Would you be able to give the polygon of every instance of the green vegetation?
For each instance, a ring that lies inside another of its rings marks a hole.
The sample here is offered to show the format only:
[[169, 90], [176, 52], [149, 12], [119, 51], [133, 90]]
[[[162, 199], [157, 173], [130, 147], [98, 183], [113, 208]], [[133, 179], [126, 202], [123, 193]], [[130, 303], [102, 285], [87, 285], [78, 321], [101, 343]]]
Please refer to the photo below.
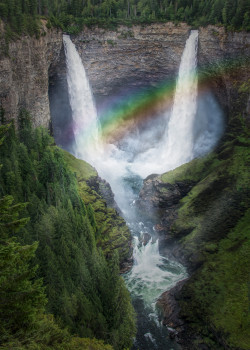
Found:
[[250, 5], [248, 0], [149, 0], [106, 0], [102, 1], [90, 0], [87, 1], [77, 0], [68, 1], [64, 0], [0, 0], [0, 16], [8, 25], [7, 29], [9, 34], [12, 30], [17, 33], [22, 33], [22, 32], [39, 35], [39, 23], [36, 19], [42, 18], [49, 19], [48, 27], [54, 26], [59, 27], [71, 34], [74, 34], [80, 31], [84, 25], [91, 25], [96, 24], [111, 28], [115, 28], [119, 24], [131, 25], [133, 23], [150, 23], [159, 21], [163, 22], [172, 21], [176, 23], [181, 22], [186, 22], [194, 27], [210, 24], [216, 24], [223, 25], [230, 29], [245, 30], [249, 30]]
[[[107, 261], [102, 251], [96, 244], [97, 235], [101, 234], [98, 230], [94, 212], [89, 205], [85, 205], [78, 192], [78, 186], [75, 175], [70, 169], [65, 160], [65, 153], [54, 145], [54, 141], [43, 128], [32, 129], [28, 113], [22, 110], [19, 119], [19, 132], [17, 136], [13, 126], [1, 126], [1, 131], [6, 133], [0, 149], [0, 197], [0, 207], [1, 215], [0, 228], [1, 310], [0, 349], [15, 349], [113, 349], [96, 340], [73, 338], [69, 333], [88, 338], [99, 338], [119, 349], [130, 348], [135, 331], [134, 311], [131, 304], [130, 297], [123, 280], [119, 275], [119, 253], [114, 248]], [[85, 163], [81, 163], [81, 170], [91, 176], [95, 171]], [[54, 315], [55, 320], [50, 316], [46, 313]], [[67, 326], [68, 331], [61, 329]]]
[[[161, 176], [162, 180], [167, 183], [174, 183], [179, 181], [190, 182], [194, 185], [189, 193], [181, 200], [178, 209], [178, 216], [172, 227], [171, 235], [179, 240], [181, 251], [185, 258], [189, 267], [195, 271], [178, 296], [178, 301], [181, 308], [180, 315], [197, 336], [194, 342], [193, 349], [199, 349], [202, 344], [206, 344], [211, 349], [222, 349], [226, 348], [248, 349], [250, 341], [249, 332], [249, 306], [250, 230], [249, 192], [250, 184], [249, 168], [250, 156], [249, 129], [244, 118], [238, 116], [230, 118], [228, 132], [224, 141], [218, 150], [204, 158], [195, 160]], [[245, 94], [247, 84], [243, 83], [239, 88], [239, 94]], [[239, 101], [243, 97], [239, 95]]]
[[116, 210], [107, 206], [107, 205], [101, 194], [102, 187], [103, 185], [95, 169], [85, 162], [76, 158], [67, 152], [64, 152], [64, 158], [72, 171], [76, 174], [78, 189], [81, 198], [87, 206], [89, 211], [93, 211], [95, 220], [95, 227], [96, 229], [95, 234], [97, 245], [102, 247], [102, 250], [107, 257], [111, 256], [114, 249], [118, 249], [121, 264], [130, 257], [131, 253], [130, 248], [131, 235], [127, 226], [123, 218], [117, 214]]
[[200, 159], [199, 158], [195, 159], [188, 163], [184, 164], [181, 166], [173, 170], [166, 173], [161, 176], [161, 179], [163, 182], [173, 184], [178, 181], [189, 180], [193, 182], [198, 182], [196, 181], [200, 180], [201, 176], [207, 174], [210, 170], [211, 172], [211, 167], [213, 167], [216, 165], [216, 161], [213, 154], [209, 154], [207, 157]]
[[[250, 254], [250, 211], [247, 211], [234, 228], [230, 232], [227, 237], [214, 246], [212, 250], [206, 254], [206, 261], [202, 268], [195, 274], [183, 288], [180, 303], [182, 309], [181, 314], [202, 336], [208, 336], [207, 342], [213, 345], [212, 349], [219, 349], [209, 334], [215, 332], [220, 335], [220, 342], [231, 348], [244, 349], [248, 349], [250, 340], [249, 329], [250, 316], [249, 313], [249, 284]], [[186, 298], [191, 295], [193, 297], [187, 301]], [[201, 316], [204, 321], [201, 323]]]
[[[42, 285], [42, 280], [35, 278], [37, 267], [32, 266], [32, 261], [37, 247], [37, 243], [30, 245], [21, 245], [13, 235], [18, 233], [19, 230], [28, 222], [27, 218], [19, 218], [19, 214], [26, 205], [20, 204], [13, 205], [13, 196], [5, 196], [0, 199], [0, 265], [1, 276], [0, 277], [0, 294], [1, 298], [0, 309], [0, 349], [13, 349], [26, 350], [24, 349], [71, 350], [77, 349], [86, 350], [112, 350], [113, 348], [104, 344], [102, 341], [72, 337], [65, 329], [61, 329], [55, 322], [52, 315], [46, 315], [44, 311], [47, 300]], [[4, 129], [0, 128], [0, 133]]]

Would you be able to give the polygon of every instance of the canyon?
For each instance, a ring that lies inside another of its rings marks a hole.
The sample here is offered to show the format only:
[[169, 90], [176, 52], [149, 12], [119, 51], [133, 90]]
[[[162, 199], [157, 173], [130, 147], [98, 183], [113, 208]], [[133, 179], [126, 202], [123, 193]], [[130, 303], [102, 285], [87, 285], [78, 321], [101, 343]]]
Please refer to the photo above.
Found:
[[[178, 69], [183, 48], [191, 27], [185, 24], [174, 25], [172, 22], [164, 24], [153, 24], [146, 26], [134, 26], [128, 27], [120, 26], [114, 31], [96, 27], [92, 28], [87, 28], [73, 39], [82, 59], [99, 109], [104, 104], [108, 97], [124, 96], [129, 89], [144, 87], [153, 87], [163, 81], [175, 79]], [[42, 125], [48, 127], [50, 121], [49, 98], [48, 92], [49, 86], [61, 86], [61, 97], [64, 101], [66, 108], [65, 114], [70, 111], [67, 107], [66, 78], [66, 67], [62, 41], [62, 31], [54, 29], [49, 29], [43, 24], [43, 34], [38, 39], [22, 36], [17, 39], [6, 43], [3, 27], [1, 28], [0, 79], [0, 91], [1, 105], [5, 111], [6, 119], [17, 118], [18, 112], [23, 107], [31, 112], [34, 125]], [[223, 108], [227, 111], [231, 108], [235, 97], [235, 77], [242, 82], [247, 81], [248, 77], [248, 70], [247, 59], [249, 55], [249, 49], [250, 39], [248, 34], [243, 32], [226, 32], [224, 27], [210, 26], [199, 29], [199, 45], [198, 62], [201, 74], [208, 75], [208, 79], [204, 79], [215, 95]], [[160, 109], [165, 107], [161, 104]], [[214, 70], [218, 74], [213, 74]], [[51, 106], [53, 110], [53, 100]]]
[[[161, 296], [159, 304], [164, 314], [164, 323], [176, 329], [171, 333], [182, 345], [184, 349], [202, 349], [236, 348], [235, 334], [228, 341], [226, 333], [230, 332], [222, 322], [208, 312], [212, 299], [210, 294], [202, 297], [198, 294], [197, 290], [211, 286], [208, 279], [210, 275], [216, 280], [216, 276], [209, 273], [215, 269], [212, 261], [214, 257], [222, 266], [222, 271], [218, 271], [223, 275], [222, 257], [218, 254], [224, 249], [220, 242], [233, 230], [237, 233], [237, 223], [244, 219], [247, 205], [248, 182], [245, 175], [246, 171], [247, 146], [245, 125], [249, 126], [250, 101], [247, 86], [249, 79], [250, 35], [244, 32], [226, 32], [224, 27], [210, 26], [199, 29], [198, 61], [200, 80], [200, 91], [211, 91], [224, 111], [227, 124], [225, 135], [213, 154], [204, 159], [197, 159], [171, 172], [161, 175], [151, 175], [146, 179], [136, 204], [144, 215], [154, 215], [155, 229], [159, 233], [161, 245], [160, 249], [164, 254], [171, 246], [173, 258], [184, 263], [192, 276], [188, 281], [182, 282]], [[143, 95], [146, 89], [158, 90], [159, 85], [167, 81], [175, 81], [185, 43], [191, 29], [187, 24], [158, 23], [145, 26], [119, 26], [114, 30], [103, 29], [98, 27], [86, 28], [72, 39], [80, 54], [92, 87], [98, 110], [103, 111], [118, 99], [125, 99], [129, 90]], [[37, 39], [24, 36], [7, 44], [3, 34], [0, 40], [2, 49], [0, 57], [0, 103], [6, 119], [14, 118], [17, 125], [19, 111], [24, 108], [31, 113], [33, 126], [41, 125], [51, 129], [58, 145], [70, 150], [72, 135], [64, 135], [62, 129], [68, 130], [72, 120], [67, 85], [65, 54], [60, 30], [50, 29], [43, 23], [43, 35]], [[105, 213], [109, 213], [116, 229], [112, 238], [113, 248], [119, 248], [123, 255], [122, 268], [126, 270], [131, 263], [131, 243], [125, 222], [119, 219], [119, 210], [116, 206], [109, 185], [99, 178], [95, 170], [89, 170], [91, 176], [85, 180], [86, 173], [79, 172], [77, 176], [83, 199], [93, 206], [96, 215], [105, 229]], [[163, 112], [167, 105], [172, 104], [174, 90], [153, 107], [156, 114]], [[228, 249], [237, 253], [246, 240], [246, 236], [236, 239]], [[119, 228], [123, 229], [125, 238], [122, 242], [119, 238]], [[243, 326], [237, 319], [235, 329], [239, 331]], [[239, 347], [244, 349], [245, 337]], [[215, 301], [217, 307], [224, 303]], [[76, 164], [72, 157], [67, 160]], [[104, 250], [109, 248], [106, 240]], [[128, 247], [124, 248], [126, 242], [130, 242]], [[227, 273], [232, 271], [224, 266]], [[205, 322], [210, 317], [208, 326]]]

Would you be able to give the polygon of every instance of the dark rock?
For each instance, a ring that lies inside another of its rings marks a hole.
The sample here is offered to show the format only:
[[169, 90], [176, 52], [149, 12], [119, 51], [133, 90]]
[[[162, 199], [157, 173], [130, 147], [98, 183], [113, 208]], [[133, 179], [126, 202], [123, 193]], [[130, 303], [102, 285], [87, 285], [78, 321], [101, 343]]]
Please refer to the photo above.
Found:
[[150, 241], [151, 237], [152, 236], [148, 233], [143, 233], [141, 237], [140, 238], [140, 243], [145, 246]]
[[178, 332], [174, 329], [170, 327], [167, 327], [169, 334], [169, 338], [173, 340], [175, 339], [178, 334]]
[[194, 181], [186, 180], [188, 181], [177, 182], [173, 184], [166, 183], [162, 181], [160, 176], [155, 175], [145, 179], [136, 204], [142, 214], [149, 217], [152, 216], [156, 222], [154, 227], [157, 232], [161, 235], [165, 235], [166, 240], [172, 239], [171, 233], [171, 227], [173, 223], [177, 217], [177, 210], [179, 207], [179, 203], [182, 198], [191, 190], [195, 183]]
[[178, 328], [179, 331], [184, 324], [184, 321], [179, 318], [179, 314], [180, 308], [178, 304], [177, 297], [181, 290], [187, 279], [186, 279], [177, 283], [175, 287], [174, 287], [168, 291], [164, 292], [159, 298], [157, 302], [157, 306], [162, 310], [163, 314], [163, 324], [169, 327], [174, 329], [176, 333]]

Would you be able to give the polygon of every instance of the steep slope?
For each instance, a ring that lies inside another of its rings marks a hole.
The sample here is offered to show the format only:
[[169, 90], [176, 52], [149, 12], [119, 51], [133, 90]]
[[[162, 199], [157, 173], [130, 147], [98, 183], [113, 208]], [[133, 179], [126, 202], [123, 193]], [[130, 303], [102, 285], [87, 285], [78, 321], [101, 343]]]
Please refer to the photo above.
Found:
[[71, 169], [76, 175], [80, 195], [85, 204], [89, 206], [91, 212], [92, 210], [97, 230], [96, 234], [97, 238], [97, 244], [102, 247], [102, 249], [107, 256], [112, 255], [113, 250], [118, 249], [119, 253], [121, 270], [124, 271], [132, 264], [132, 238], [129, 230], [123, 218], [119, 214], [120, 210], [114, 200], [114, 196], [110, 186], [106, 181], [101, 179], [94, 168], [84, 161], [76, 158], [67, 152], [64, 152], [64, 158]]
[[32, 121], [34, 126], [43, 126], [48, 127], [50, 122], [50, 113], [48, 92], [49, 76], [49, 68], [55, 64], [59, 56], [62, 45], [62, 34], [61, 30], [51, 29], [46, 28], [46, 21], [42, 21], [41, 26], [41, 34], [39, 38], [23, 35], [19, 37], [15, 36], [10, 39], [6, 33], [3, 22], [0, 22], [0, 106], [5, 110], [5, 118], [8, 120], [12, 118], [17, 120], [20, 109], [24, 108], [30, 112], [33, 119]]
[[249, 245], [250, 241], [249, 232], [250, 222], [249, 209], [249, 163], [250, 159], [249, 128], [246, 107], [249, 91], [249, 85], [243, 84], [238, 87], [238, 101], [241, 101], [241, 108], [238, 104], [239, 115], [230, 118], [227, 132], [217, 150], [204, 158], [195, 160], [163, 175], [149, 177], [145, 182], [138, 205], [144, 213], [156, 212], [159, 216], [155, 227], [161, 236], [162, 243], [161, 247], [162, 251], [172, 245], [172, 254], [187, 266], [191, 275], [189, 279], [180, 283], [173, 289], [163, 294], [159, 301], [165, 315], [164, 323], [177, 329], [179, 341], [183, 344], [183, 349], [248, 349], [249, 341], [248, 287], [249, 281], [250, 256]]
[[[1, 147], [0, 160], [1, 167], [0, 176], [0, 196], [13, 201], [24, 203], [10, 206], [10, 212], [14, 214], [11, 225], [0, 225], [2, 237], [1, 242], [1, 277], [3, 281], [0, 292], [4, 297], [6, 309], [3, 314], [4, 327], [3, 332], [5, 338], [0, 337], [0, 344], [26, 342], [27, 348], [31, 347], [29, 338], [36, 344], [57, 346], [53, 339], [58, 327], [51, 320], [52, 333], [48, 334], [49, 318], [44, 314], [45, 304], [47, 313], [53, 314], [57, 323], [67, 328], [70, 333], [82, 337], [101, 339], [119, 349], [130, 347], [135, 330], [134, 313], [129, 294], [119, 273], [119, 251], [121, 263], [129, 253], [131, 237], [123, 219], [113, 209], [108, 210], [105, 199], [86, 184], [79, 188], [74, 174], [67, 163], [68, 158], [72, 167], [72, 157], [54, 145], [54, 141], [43, 128], [32, 129], [29, 116], [26, 112], [19, 121], [20, 128], [17, 135], [13, 125], [1, 126], [8, 129]], [[96, 172], [83, 161], [77, 164], [77, 171], [81, 170], [81, 180], [96, 177]], [[107, 243], [106, 235], [111, 240], [118, 232], [122, 232], [118, 245], [116, 240], [111, 249], [105, 252], [97, 246], [97, 241]], [[102, 343], [80, 340], [75, 340], [75, 347], [89, 348], [100, 348]], [[95, 218], [95, 213], [90, 204], [97, 205], [107, 218], [108, 223], [103, 230], [105, 222]], [[13, 229], [20, 221], [16, 221], [19, 207], [22, 225], [15, 240], [19, 243], [14, 247]], [[23, 303], [28, 318], [26, 324], [18, 314]], [[68, 337], [69, 343], [71, 339], [68, 332], [64, 333], [59, 329], [59, 343]], [[39, 278], [33, 289], [30, 279]], [[17, 266], [23, 255], [25, 265]], [[31, 335], [35, 326], [38, 330], [36, 337]], [[11, 310], [12, 304], [16, 311], [15, 316]], [[39, 313], [39, 320], [35, 323], [35, 317]], [[4, 212], [4, 220], [10, 216]], [[81, 195], [86, 197], [86, 203], [82, 200]], [[25, 273], [30, 265], [30, 274]], [[25, 260], [31, 260], [28, 267]], [[5, 201], [1, 200], [1, 210]], [[39, 324], [40, 317], [45, 320]], [[3, 240], [7, 236], [7, 245]], [[17, 273], [12, 272], [16, 267]], [[37, 294], [39, 298], [34, 298]], [[47, 298], [46, 304], [45, 291]]]

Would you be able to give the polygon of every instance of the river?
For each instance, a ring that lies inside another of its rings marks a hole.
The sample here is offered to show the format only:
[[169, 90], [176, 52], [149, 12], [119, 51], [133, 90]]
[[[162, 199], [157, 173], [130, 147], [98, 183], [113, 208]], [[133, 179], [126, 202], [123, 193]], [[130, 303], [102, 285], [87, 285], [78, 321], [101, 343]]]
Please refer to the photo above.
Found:
[[[125, 135], [121, 143], [115, 144], [108, 144], [102, 141], [102, 126], [109, 124], [109, 120], [102, 122], [102, 116], [97, 115], [94, 100], [83, 65], [75, 47], [68, 36], [64, 36], [64, 42], [67, 65], [67, 77], [70, 101], [74, 126], [75, 145], [74, 152], [76, 156], [89, 162], [94, 165], [100, 175], [110, 183], [117, 203], [120, 208], [133, 236], [134, 248], [133, 252], [134, 264], [131, 270], [123, 276], [130, 292], [137, 315], [137, 326], [138, 330], [133, 349], [138, 350], [156, 349], [163, 350], [179, 350], [179, 345], [168, 337], [168, 330], [161, 322], [156, 307], [157, 298], [165, 291], [170, 289], [179, 281], [187, 277], [186, 269], [179, 262], [171, 260], [166, 256], [160, 255], [157, 235], [154, 229], [154, 223], [142, 216], [137, 210], [136, 203], [144, 178], [153, 173], [163, 173], [206, 153], [215, 146], [223, 131], [223, 119], [215, 100], [211, 94], [198, 98], [197, 54], [198, 50], [198, 30], [190, 31], [183, 53], [176, 82], [174, 101], [171, 109], [158, 118], [147, 124], [147, 128], [138, 129]], [[160, 130], [160, 137], [156, 137], [155, 129]]]

